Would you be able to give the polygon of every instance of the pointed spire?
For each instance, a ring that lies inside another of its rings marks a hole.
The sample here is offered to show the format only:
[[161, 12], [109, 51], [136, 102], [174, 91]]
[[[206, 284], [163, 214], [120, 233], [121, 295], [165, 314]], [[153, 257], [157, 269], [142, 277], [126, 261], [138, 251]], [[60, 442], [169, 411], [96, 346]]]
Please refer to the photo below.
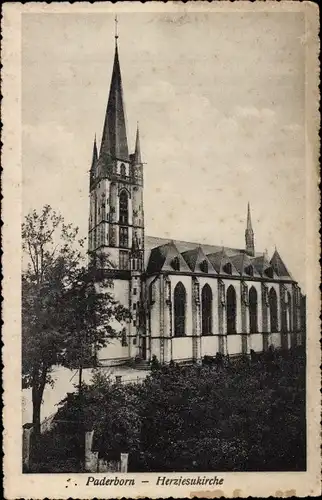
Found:
[[115, 35], [116, 45], [117, 43], [117, 39], [119, 38], [118, 33], [118, 23], [117, 14], [115, 17]]
[[140, 140], [139, 131], [139, 124], [137, 123], [136, 141], [135, 146], [134, 159], [134, 163], [136, 164], [140, 164], [142, 163], [141, 156]]
[[255, 256], [254, 237], [254, 233], [252, 227], [251, 216], [250, 205], [248, 202], [247, 211], [247, 223], [245, 233], [246, 250], [246, 254], [250, 255], [251, 256]]
[[247, 231], [253, 231], [252, 226], [251, 217], [250, 204], [248, 201], [247, 214]]
[[98, 158], [97, 146], [96, 139], [96, 135], [95, 133], [93, 148], [92, 158], [91, 171], [93, 171], [95, 167], [96, 162]]
[[108, 154], [114, 158], [122, 160], [129, 160], [125, 115], [121, 74], [119, 60], [117, 38], [118, 40], [117, 27], [117, 17], [115, 21], [116, 26], [115, 43], [115, 51], [113, 69], [109, 95], [105, 118], [100, 151], [100, 154]]

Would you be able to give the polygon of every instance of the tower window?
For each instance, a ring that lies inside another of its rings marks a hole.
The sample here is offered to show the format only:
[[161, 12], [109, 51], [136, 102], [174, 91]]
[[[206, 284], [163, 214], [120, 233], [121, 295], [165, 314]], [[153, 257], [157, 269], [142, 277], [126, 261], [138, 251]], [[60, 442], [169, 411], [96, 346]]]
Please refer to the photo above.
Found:
[[124, 247], [127, 248], [128, 246], [128, 228], [126, 227], [120, 227], [119, 234], [120, 238], [119, 239], [119, 243], [120, 247]]
[[123, 190], [120, 194], [119, 203], [119, 212], [120, 222], [126, 224], [128, 223], [128, 196], [127, 192]]
[[122, 163], [120, 167], [120, 173], [122, 177], [126, 177], [126, 168], [124, 164]]
[[122, 251], [120, 251], [119, 260], [120, 265], [120, 269], [128, 269], [129, 265], [129, 257], [128, 252]]

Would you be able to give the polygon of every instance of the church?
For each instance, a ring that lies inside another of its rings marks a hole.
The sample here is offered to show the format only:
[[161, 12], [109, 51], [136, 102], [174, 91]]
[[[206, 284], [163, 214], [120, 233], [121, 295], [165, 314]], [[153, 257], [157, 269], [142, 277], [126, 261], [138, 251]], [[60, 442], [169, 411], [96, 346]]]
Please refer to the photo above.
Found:
[[120, 336], [99, 352], [100, 365], [119, 365], [135, 360], [148, 363], [154, 356], [162, 363], [199, 361], [205, 356], [214, 356], [218, 353], [231, 356], [265, 351], [271, 346], [287, 349], [304, 343], [304, 335], [301, 309], [302, 297], [300, 288], [289, 272], [276, 248], [270, 260], [265, 251], [257, 253], [249, 203], [245, 223], [245, 248], [236, 248], [146, 236], [145, 231], [144, 190], [144, 175], [146, 167], [142, 160], [139, 129], [136, 133], [135, 151], [129, 152], [127, 136], [122, 83], [117, 39], [116, 35], [114, 63], [100, 147], [94, 142], [90, 178], [89, 253], [101, 256], [101, 269], [109, 278], [109, 286], [116, 299], [130, 310], [132, 319], [121, 329]]

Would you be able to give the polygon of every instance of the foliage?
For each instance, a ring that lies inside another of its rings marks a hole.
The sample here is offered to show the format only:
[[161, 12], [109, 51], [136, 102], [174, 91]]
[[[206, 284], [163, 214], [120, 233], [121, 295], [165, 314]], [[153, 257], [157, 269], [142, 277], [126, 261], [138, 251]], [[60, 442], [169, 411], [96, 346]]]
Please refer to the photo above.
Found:
[[81, 407], [78, 394], [69, 394], [60, 404], [56, 417], [57, 422], [61, 421], [81, 421], [84, 430], [94, 430], [94, 449], [98, 451], [100, 457], [118, 460], [121, 452], [127, 452], [130, 448], [134, 454], [138, 451], [141, 424], [140, 417], [140, 391], [138, 386], [134, 384], [124, 385], [114, 382], [107, 376], [98, 371], [94, 372], [93, 380], [91, 385], [83, 385]]
[[[155, 367], [143, 383], [135, 385], [116, 385], [98, 375], [92, 385], [87, 387], [83, 406], [88, 424], [94, 428], [97, 441], [107, 454], [117, 454], [121, 451], [128, 451], [130, 455], [130, 467], [132, 471], [242, 471], [305, 470], [305, 358], [303, 353], [294, 352], [283, 356], [275, 355], [253, 361], [242, 359], [217, 366], [181, 366], [175, 365]], [[70, 412], [74, 413], [77, 407], [76, 396], [71, 396], [63, 402], [59, 416], [67, 418]]]
[[84, 241], [78, 239], [78, 229], [69, 224], [65, 224], [63, 217], [47, 205], [39, 215], [35, 210], [26, 217], [22, 227], [23, 248], [27, 262], [22, 275], [22, 382], [24, 388], [32, 387], [33, 419], [36, 434], [40, 429], [40, 409], [43, 392], [46, 384], [52, 383], [51, 372], [55, 365], [74, 367], [84, 366], [92, 361], [92, 353], [88, 346], [94, 346], [99, 349], [107, 344], [110, 338], [118, 334], [113, 325], [115, 321], [120, 323], [129, 317], [128, 311], [115, 300], [111, 293], [107, 292], [106, 282], [99, 290], [96, 285], [97, 279], [95, 266], [91, 264], [85, 268], [83, 252]]

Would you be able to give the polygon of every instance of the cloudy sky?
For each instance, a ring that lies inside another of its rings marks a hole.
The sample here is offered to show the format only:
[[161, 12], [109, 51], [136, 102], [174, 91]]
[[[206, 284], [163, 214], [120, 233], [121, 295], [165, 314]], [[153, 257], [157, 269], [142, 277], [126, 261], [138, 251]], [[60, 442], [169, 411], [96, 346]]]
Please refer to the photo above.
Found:
[[[273, 253], [275, 244], [295, 277], [305, 289], [305, 218], [304, 65], [304, 18], [302, 13], [265, 13], [216, 12], [181, 14], [123, 13], [119, 15], [119, 50], [126, 109], [129, 146], [133, 151], [136, 123], [140, 123], [142, 155], [145, 164], [145, 202], [146, 234], [150, 235], [230, 246], [243, 247], [247, 201], [251, 203], [256, 250]], [[109, 14], [24, 14], [22, 35], [23, 213], [48, 203], [81, 228], [82, 235], [86, 236], [88, 221], [88, 178], [94, 134], [100, 139], [110, 82], [114, 51], [114, 16]]]

